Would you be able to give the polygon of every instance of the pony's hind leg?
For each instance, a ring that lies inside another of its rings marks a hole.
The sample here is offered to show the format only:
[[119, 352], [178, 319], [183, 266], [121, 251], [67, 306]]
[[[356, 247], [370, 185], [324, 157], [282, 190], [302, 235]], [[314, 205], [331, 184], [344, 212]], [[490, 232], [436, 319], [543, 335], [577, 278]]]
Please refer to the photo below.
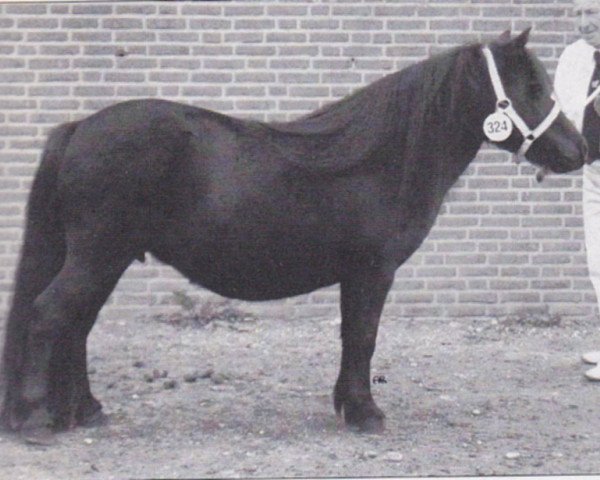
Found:
[[91, 395], [87, 375], [87, 364], [85, 348], [86, 339], [100, 309], [114, 288], [118, 280], [134, 257], [112, 250], [103, 250], [93, 243], [77, 242], [86, 247], [69, 249], [64, 266], [52, 282], [34, 302], [37, 315], [30, 327], [23, 379], [22, 397], [31, 410], [45, 404], [52, 415], [56, 428], [67, 428], [84, 422], [87, 416], [93, 415], [101, 406]]
[[101, 403], [92, 395], [87, 372], [87, 337], [95, 320], [96, 315], [91, 315], [87, 318], [83, 319], [68, 332], [55, 344], [50, 362], [48, 393], [48, 409], [54, 420], [54, 427], [59, 430], [68, 428], [78, 425], [94, 425], [103, 419]]
[[[64, 240], [61, 234], [47, 234], [32, 241], [30, 237], [26, 239], [17, 276], [14, 297], [6, 328], [3, 357], [3, 372], [6, 384], [0, 420], [0, 427], [10, 430], [17, 430], [28, 418], [30, 410], [21, 397], [24, 363], [27, 353], [27, 341], [30, 324], [37, 314], [33, 306], [33, 300], [49, 285], [60, 270], [63, 264], [65, 256]], [[29, 228], [28, 235], [31, 235], [33, 229]]]

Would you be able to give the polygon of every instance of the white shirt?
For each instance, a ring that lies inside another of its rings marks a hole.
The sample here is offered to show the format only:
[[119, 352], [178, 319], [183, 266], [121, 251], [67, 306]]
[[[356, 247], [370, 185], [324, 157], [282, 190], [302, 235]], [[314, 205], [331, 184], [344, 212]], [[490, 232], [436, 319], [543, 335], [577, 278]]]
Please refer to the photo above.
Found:
[[559, 59], [554, 80], [554, 88], [560, 104], [565, 115], [573, 122], [577, 129], [581, 132], [583, 123], [585, 104], [587, 98], [590, 81], [595, 68], [594, 52], [595, 48], [582, 39], [580, 39], [565, 48]]

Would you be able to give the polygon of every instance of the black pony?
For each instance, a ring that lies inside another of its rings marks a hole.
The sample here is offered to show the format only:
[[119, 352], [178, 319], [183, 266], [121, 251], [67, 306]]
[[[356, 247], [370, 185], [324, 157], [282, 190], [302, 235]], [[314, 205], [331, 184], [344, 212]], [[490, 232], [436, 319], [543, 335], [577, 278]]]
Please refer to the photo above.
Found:
[[[4, 364], [6, 390], [2, 415], [3, 426], [18, 431], [33, 411], [43, 407], [51, 414], [56, 428], [67, 428], [88, 423], [100, 414], [101, 405], [91, 394], [86, 367], [86, 339], [101, 308], [128, 266], [148, 252], [198, 284], [226, 297], [255, 301], [277, 299], [302, 294], [337, 283], [341, 284], [342, 344], [341, 368], [334, 393], [335, 411], [343, 411], [347, 424], [360, 430], [382, 430], [384, 415], [374, 402], [370, 390], [370, 361], [374, 351], [380, 315], [396, 269], [419, 247], [432, 226], [445, 195], [471, 161], [485, 139], [481, 124], [498, 107], [482, 45], [468, 45], [449, 51], [388, 76], [346, 98], [295, 122], [272, 124], [244, 121], [187, 105], [150, 99], [119, 103], [82, 120], [58, 126], [50, 135], [31, 191], [24, 242], [6, 334]], [[512, 41], [507, 32], [489, 46], [507, 95], [527, 125], [539, 125], [553, 108], [550, 83], [541, 63], [526, 50], [527, 30]], [[568, 172], [583, 166], [586, 144], [561, 113], [527, 152], [530, 160], [555, 172]], [[524, 138], [515, 130], [499, 147], [516, 152]]]

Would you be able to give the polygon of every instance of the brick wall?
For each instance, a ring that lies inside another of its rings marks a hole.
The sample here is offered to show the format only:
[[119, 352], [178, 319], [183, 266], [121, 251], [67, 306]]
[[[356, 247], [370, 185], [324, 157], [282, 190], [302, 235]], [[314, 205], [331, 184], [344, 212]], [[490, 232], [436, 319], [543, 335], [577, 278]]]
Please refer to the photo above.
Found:
[[[104, 2], [0, 5], [0, 310], [7, 310], [22, 232], [25, 202], [47, 130], [59, 122], [80, 118], [104, 106], [134, 97], [157, 97], [181, 101], [234, 115], [269, 120], [297, 117], [378, 78], [446, 48], [466, 42], [490, 39], [505, 29], [519, 30], [533, 24], [532, 47], [552, 71], [565, 44], [573, 39], [573, 19], [568, 16], [568, 0], [378, 1], [374, 0], [302, 1], [252, 1], [238, 2]], [[486, 147], [451, 191], [434, 229], [420, 250], [398, 272], [386, 312], [394, 316], [440, 318], [484, 317], [523, 312], [540, 312], [587, 318], [595, 313], [595, 300], [587, 275], [582, 237], [580, 174], [550, 177], [541, 185], [536, 184], [531, 166], [512, 164], [508, 155]], [[150, 259], [145, 265], [137, 264], [129, 269], [102, 314], [111, 316], [158, 312], [173, 305], [173, 291], [184, 290], [194, 298], [211, 299], [213, 295], [191, 286], [174, 271]], [[304, 297], [244, 307], [267, 315], [292, 316], [337, 315], [337, 288], [329, 288]]]

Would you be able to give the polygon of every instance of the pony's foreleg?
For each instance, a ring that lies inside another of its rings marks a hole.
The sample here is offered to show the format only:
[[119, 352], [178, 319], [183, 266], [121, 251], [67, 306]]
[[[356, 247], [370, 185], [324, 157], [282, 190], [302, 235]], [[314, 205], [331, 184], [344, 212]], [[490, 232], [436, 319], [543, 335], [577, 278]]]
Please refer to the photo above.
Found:
[[341, 282], [341, 299], [342, 321], [341, 331], [342, 343], [342, 356], [341, 367], [334, 393], [334, 405], [338, 415], [343, 408], [346, 425], [361, 431], [376, 432], [384, 429], [384, 414], [377, 406], [372, 397], [370, 387], [370, 362], [375, 349], [376, 339], [380, 317], [386, 297], [393, 280], [393, 273], [356, 271]]
[[[104, 250], [94, 258], [69, 253], [62, 269], [49, 286], [33, 303], [38, 313], [31, 325], [28, 340], [28, 353], [25, 363], [22, 394], [24, 400], [32, 409], [44, 405], [48, 406], [57, 428], [64, 428], [83, 423], [85, 414], [94, 414], [100, 407], [90, 393], [86, 369], [85, 346], [86, 338], [100, 309], [114, 288], [118, 280], [131, 261], [131, 257], [125, 258]], [[86, 252], [99, 251], [90, 247]]]

